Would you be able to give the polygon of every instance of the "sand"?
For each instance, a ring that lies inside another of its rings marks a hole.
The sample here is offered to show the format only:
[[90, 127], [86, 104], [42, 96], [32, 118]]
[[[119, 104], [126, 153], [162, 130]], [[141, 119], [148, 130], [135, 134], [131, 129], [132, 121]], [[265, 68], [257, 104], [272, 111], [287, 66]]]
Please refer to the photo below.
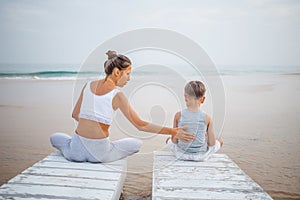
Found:
[[[257, 182], [275, 199], [293, 199], [300, 198], [300, 159], [299, 155], [300, 145], [300, 125], [299, 120], [300, 108], [298, 104], [300, 97], [300, 75], [286, 75], [222, 76], [225, 88], [226, 100], [226, 115], [222, 134], [225, 144], [220, 152], [225, 153], [230, 157], [252, 178]], [[4, 183], [28, 167], [55, 150], [50, 146], [49, 139], [50, 134], [59, 131], [72, 135], [76, 125], [71, 118], [74, 81], [18, 80], [0, 80], [0, 117], [1, 121], [0, 136], [0, 158], [1, 162], [0, 171], [1, 176], [0, 183]], [[144, 142], [141, 152], [128, 158], [128, 171], [123, 193], [124, 199], [150, 199], [151, 195], [152, 173], [152, 151], [165, 149], [164, 141], [167, 137], [138, 132], [132, 127], [121, 128], [128, 123], [117, 112], [116, 116], [120, 121], [119, 123], [113, 122], [110, 138], [113, 140], [130, 135], [142, 138]], [[172, 125], [172, 116], [177, 110], [167, 114], [163, 118], [159, 118], [161, 111], [155, 105], [149, 116], [158, 116], [151, 121], [168, 125]], [[135, 102], [132, 102], [138, 113], [146, 119], [149, 114], [148, 107], [143, 108]], [[149, 102], [143, 102], [150, 104], [155, 100], [149, 98]], [[184, 87], [176, 84], [174, 87]], [[131, 133], [121, 133], [125, 130]], [[131, 82], [140, 81], [132, 79]]]

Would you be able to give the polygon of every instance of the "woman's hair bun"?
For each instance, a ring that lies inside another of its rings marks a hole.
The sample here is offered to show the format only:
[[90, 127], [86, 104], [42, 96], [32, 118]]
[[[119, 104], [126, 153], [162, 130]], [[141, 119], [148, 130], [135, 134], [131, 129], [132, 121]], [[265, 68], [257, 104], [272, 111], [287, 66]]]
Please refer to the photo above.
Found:
[[117, 52], [112, 50], [108, 50], [106, 53], [106, 54], [108, 57], [108, 59], [110, 59], [117, 55]]

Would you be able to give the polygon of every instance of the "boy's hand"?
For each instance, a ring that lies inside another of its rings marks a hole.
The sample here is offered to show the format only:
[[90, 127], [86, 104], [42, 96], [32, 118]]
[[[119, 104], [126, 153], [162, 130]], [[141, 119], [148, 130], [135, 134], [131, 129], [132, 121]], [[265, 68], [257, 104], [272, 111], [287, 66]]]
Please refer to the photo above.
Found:
[[174, 128], [176, 133], [174, 136], [176, 139], [186, 142], [190, 142], [188, 141], [194, 140], [195, 137], [194, 134], [184, 131], [184, 129], [189, 128], [186, 126], [182, 126], [184, 127], [180, 127]]

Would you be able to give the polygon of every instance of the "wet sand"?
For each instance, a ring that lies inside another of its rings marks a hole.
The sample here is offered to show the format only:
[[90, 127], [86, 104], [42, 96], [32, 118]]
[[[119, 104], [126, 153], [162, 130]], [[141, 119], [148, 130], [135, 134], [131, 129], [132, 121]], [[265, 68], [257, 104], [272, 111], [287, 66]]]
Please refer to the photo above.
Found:
[[[225, 153], [230, 157], [252, 178], [258, 183], [275, 199], [300, 199], [300, 159], [299, 155], [300, 145], [300, 125], [299, 121], [300, 111], [299, 101], [300, 97], [300, 75], [262, 75], [240, 76], [223, 76], [226, 98], [226, 111], [225, 122], [222, 133], [225, 144], [220, 152]], [[1, 121], [0, 138], [0, 158], [1, 162], [0, 171], [0, 184], [4, 183], [28, 167], [55, 150], [50, 146], [49, 139], [50, 134], [59, 131], [72, 135], [75, 128], [75, 122], [71, 119], [73, 90], [73, 81], [13, 80], [0, 80], [0, 117]], [[128, 171], [123, 193], [123, 199], [151, 199], [152, 169], [152, 151], [164, 149], [166, 136], [153, 135], [145, 133], [141, 133], [134, 129], [129, 128], [132, 136], [137, 136], [143, 139], [144, 143], [141, 152], [128, 158]], [[112, 123], [110, 139], [112, 140], [128, 136], [120, 128], [122, 123]], [[158, 117], [159, 111], [156, 119], [151, 120], [157, 123], [172, 124], [172, 114], [165, 116], [166, 122]], [[141, 116], [147, 116], [147, 112], [133, 103], [133, 105]], [[174, 87], [184, 87], [180, 85]]]

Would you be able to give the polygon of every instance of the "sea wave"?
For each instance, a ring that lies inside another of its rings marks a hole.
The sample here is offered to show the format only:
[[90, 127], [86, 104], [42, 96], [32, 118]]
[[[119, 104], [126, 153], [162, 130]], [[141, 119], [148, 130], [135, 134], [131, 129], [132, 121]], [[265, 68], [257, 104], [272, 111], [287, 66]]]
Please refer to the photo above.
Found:
[[[59, 64], [54, 70], [48, 70], [50, 66], [41, 66], [38, 68], [37, 66], [25, 65], [23, 69], [20, 64], [11, 68], [0, 64], [0, 79], [18, 79], [51, 80], [82, 80], [89, 79], [98, 78], [105, 75], [103, 71], [77, 71], [70, 67], [64, 66], [58, 69]], [[206, 71], [202, 71], [200, 72], [202, 75], [215, 76], [222, 76], [231, 75], [235, 76], [246, 75], [269, 74], [300, 74], [300, 66], [238, 66], [219, 66], [214, 70], [206, 69]], [[132, 71], [132, 75], [137, 77], [152, 76], [156, 76], [158, 72], [157, 69], [141, 67]], [[179, 74], [183, 76], [193, 77], [195, 74], [194, 70], [188, 70], [188, 68], [183, 68], [182, 66], [171, 68], [172, 72], [174, 72], [174, 70]], [[162, 75], [170, 76], [170, 69], [165, 67], [164, 70], [159, 68], [159, 73]], [[34, 71], [35, 69], [39, 69], [39, 71]], [[199, 75], [198, 71], [196, 74]]]
[[0, 75], [0, 79], [34, 79], [41, 80], [45, 79], [54, 80], [69, 80], [84, 79], [92, 77], [97, 77], [99, 74], [99, 72], [88, 71], [88, 72], [68, 71], [40, 71], [38, 72], [1, 72]]

